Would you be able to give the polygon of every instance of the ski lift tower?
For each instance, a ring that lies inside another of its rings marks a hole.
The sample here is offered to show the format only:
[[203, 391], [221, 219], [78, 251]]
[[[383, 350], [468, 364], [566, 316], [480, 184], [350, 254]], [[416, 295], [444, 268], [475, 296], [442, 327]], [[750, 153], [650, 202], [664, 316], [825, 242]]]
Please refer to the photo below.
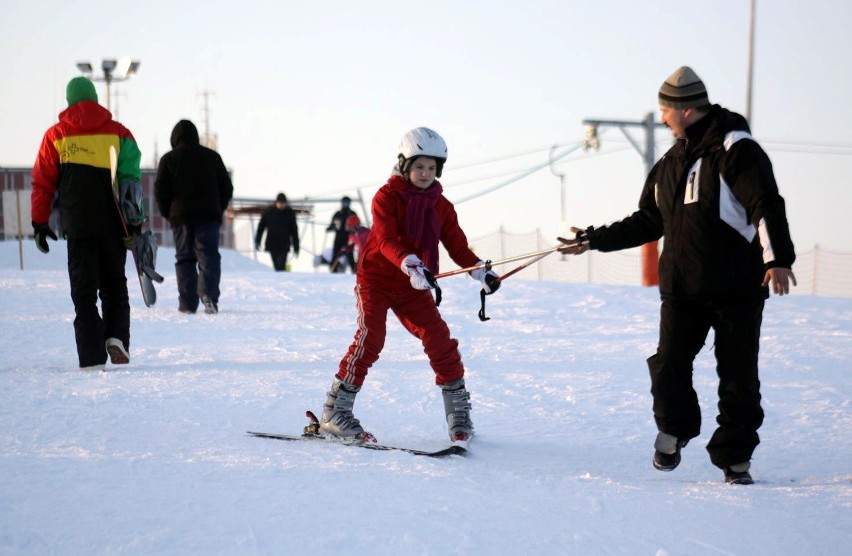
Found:
[[[604, 126], [614, 126], [620, 129], [630, 143], [644, 159], [646, 176], [648, 175], [656, 162], [655, 147], [655, 128], [664, 128], [664, 124], [655, 121], [653, 112], [648, 112], [642, 121], [625, 121], [586, 119], [582, 122], [586, 127], [586, 139], [583, 146], [598, 149], [600, 144], [597, 132], [598, 128]], [[658, 261], [659, 257], [657, 240], [646, 244], [641, 247], [642, 263], [642, 281], [644, 286], [655, 286], [659, 284]], [[627, 127], [638, 127], [643, 129], [645, 133], [644, 147], [637, 142], [627, 131]]]

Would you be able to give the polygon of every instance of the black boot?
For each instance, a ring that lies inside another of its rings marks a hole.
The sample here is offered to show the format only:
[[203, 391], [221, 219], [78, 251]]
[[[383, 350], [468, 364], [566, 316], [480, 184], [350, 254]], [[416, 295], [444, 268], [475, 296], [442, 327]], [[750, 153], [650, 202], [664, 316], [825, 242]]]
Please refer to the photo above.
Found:
[[655, 452], [653, 458], [653, 464], [656, 469], [663, 471], [672, 471], [678, 466], [681, 460], [681, 449], [687, 445], [688, 440], [680, 440], [673, 436], [663, 432], [659, 432], [655, 444]]
[[728, 467], [724, 468], [725, 480], [727, 484], [744, 485], [750, 485], [755, 482], [749, 472], [750, 462], [742, 462], [744, 463], [735, 464]]

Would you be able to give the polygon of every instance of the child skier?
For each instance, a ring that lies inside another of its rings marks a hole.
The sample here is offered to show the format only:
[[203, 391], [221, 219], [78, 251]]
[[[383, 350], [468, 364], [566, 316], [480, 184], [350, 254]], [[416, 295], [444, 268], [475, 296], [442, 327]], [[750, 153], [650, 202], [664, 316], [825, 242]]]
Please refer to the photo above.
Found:
[[347, 218], [345, 228], [348, 233], [348, 245], [343, 249], [344, 253], [352, 252], [355, 259], [357, 269], [357, 262], [361, 257], [366, 245], [370, 232], [370, 228], [361, 225], [360, 220], [356, 214], [352, 214]]
[[[438, 272], [438, 242], [442, 243], [455, 263], [464, 268], [483, 263], [469, 248], [466, 236], [459, 225], [454, 207], [442, 194], [442, 185], [437, 181], [447, 157], [445, 141], [433, 130], [421, 126], [404, 134], [398, 150], [398, 161], [389, 180], [375, 195], [372, 204], [373, 227], [359, 260], [355, 288], [358, 327], [353, 342], [340, 362], [320, 420], [320, 430], [323, 434], [375, 442], [375, 437], [364, 429], [353, 413], [354, 401], [370, 368], [378, 359], [385, 340], [387, 311], [392, 310], [404, 327], [421, 340], [442, 393], [449, 434], [452, 441], [468, 441], [475, 432], [470, 417], [470, 398], [465, 386], [464, 372], [457, 340], [453, 339], [429, 291], [436, 285], [432, 275]], [[483, 268], [469, 274], [479, 281], [488, 295], [499, 288], [498, 274]]]

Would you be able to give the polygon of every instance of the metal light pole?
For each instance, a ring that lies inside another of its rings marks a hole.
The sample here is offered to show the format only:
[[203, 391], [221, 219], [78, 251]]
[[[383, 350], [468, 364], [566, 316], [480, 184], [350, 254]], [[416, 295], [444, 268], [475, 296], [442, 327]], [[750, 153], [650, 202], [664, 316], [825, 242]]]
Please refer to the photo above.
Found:
[[553, 144], [549, 153], [549, 163], [552, 174], [560, 179], [560, 217], [559, 234], [564, 236], [568, 231], [566, 215], [566, 199], [565, 172], [556, 172], [554, 165], [554, 156], [555, 152], [558, 147], [558, 144]]
[[78, 62], [76, 65], [81, 73], [93, 81], [98, 82], [104, 82], [106, 85], [106, 108], [111, 111], [111, 94], [110, 87], [112, 82], [119, 82], [127, 80], [137, 73], [140, 63], [138, 60], [131, 60], [127, 57], [120, 60], [110, 59], [104, 59], [101, 66], [103, 73], [103, 77], [93, 77], [93, 66], [88, 61], [84, 62]]
[[747, 81], [745, 117], [750, 127], [752, 124], [752, 100], [753, 78], [754, 54], [755, 26], [755, 0], [751, 0], [750, 5], [749, 23], [748, 44], [747, 69]]
[[[596, 148], [600, 145], [597, 136], [597, 128], [603, 126], [614, 126], [620, 129], [631, 144], [644, 159], [646, 176], [648, 175], [656, 162], [654, 133], [656, 128], [665, 128], [664, 124], [655, 121], [654, 112], [648, 112], [642, 121], [629, 121], [597, 120], [585, 119], [582, 123], [587, 126], [587, 140]], [[642, 278], [644, 286], [652, 286], [659, 285], [658, 262], [658, 242], [654, 241], [645, 244], [641, 247], [642, 261]], [[645, 143], [644, 148], [638, 143], [633, 138], [627, 131], [626, 127], [642, 127], [645, 132]]]

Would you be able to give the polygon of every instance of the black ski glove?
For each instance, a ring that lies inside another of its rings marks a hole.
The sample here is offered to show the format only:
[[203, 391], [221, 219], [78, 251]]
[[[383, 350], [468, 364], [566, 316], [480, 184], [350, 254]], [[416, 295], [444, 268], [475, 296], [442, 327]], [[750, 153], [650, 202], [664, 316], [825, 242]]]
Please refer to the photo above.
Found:
[[488, 286], [483, 289], [486, 290], [486, 295], [492, 294], [498, 290], [501, 283], [498, 276], [494, 273], [492, 271], [488, 271], [485, 275], [483, 282], [485, 286]]
[[43, 253], [49, 253], [49, 246], [47, 242], [48, 237], [55, 241], [58, 239], [55, 233], [50, 228], [48, 224], [37, 224], [33, 221], [32, 224], [34, 231], [34, 237], [37, 248]]

